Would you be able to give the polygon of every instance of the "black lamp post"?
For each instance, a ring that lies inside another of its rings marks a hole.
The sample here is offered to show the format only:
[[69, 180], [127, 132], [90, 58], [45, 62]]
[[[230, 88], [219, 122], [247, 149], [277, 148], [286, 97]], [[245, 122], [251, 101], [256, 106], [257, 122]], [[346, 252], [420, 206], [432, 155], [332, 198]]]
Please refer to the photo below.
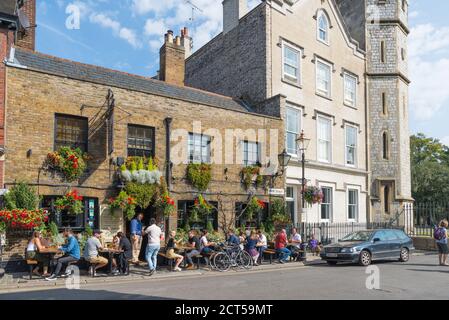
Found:
[[304, 131], [302, 131], [298, 139], [297, 138], [298, 146], [298, 151], [301, 155], [302, 173], [302, 179], [301, 183], [302, 187], [302, 207], [304, 210], [305, 206], [305, 196], [304, 198], [306, 183], [307, 185], [307, 181], [305, 177], [306, 152], [308, 148], [309, 144], [311, 140], [306, 138]]

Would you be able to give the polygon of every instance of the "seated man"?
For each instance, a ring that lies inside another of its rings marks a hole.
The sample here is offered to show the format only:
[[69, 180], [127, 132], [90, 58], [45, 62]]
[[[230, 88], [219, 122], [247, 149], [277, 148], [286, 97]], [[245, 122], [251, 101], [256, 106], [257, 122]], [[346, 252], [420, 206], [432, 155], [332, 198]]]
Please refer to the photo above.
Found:
[[200, 242], [197, 236], [196, 235], [196, 231], [194, 230], [190, 230], [188, 235], [189, 235], [188, 245], [187, 246], [192, 249], [191, 251], [186, 254], [187, 268], [189, 270], [193, 270], [194, 268], [192, 257], [197, 255], [200, 254]]
[[292, 253], [292, 256], [297, 260], [302, 257], [301, 249], [302, 239], [301, 235], [298, 233], [296, 228], [294, 228], [292, 229], [292, 233], [291, 242], [292, 244], [290, 248]]
[[268, 249], [268, 243], [266, 235], [259, 229], [257, 232], [259, 240], [257, 245], [259, 252], [260, 255], [262, 255], [264, 251]]
[[116, 264], [117, 264], [120, 271], [120, 272], [125, 273], [128, 267], [128, 261], [132, 260], [133, 258], [133, 251], [132, 246], [130, 241], [125, 235], [123, 232], [118, 232], [116, 236], [118, 240], [118, 244], [117, 249], [123, 251], [123, 253], [118, 254]]
[[240, 244], [240, 240], [239, 239], [235, 234], [233, 229], [229, 229], [228, 233], [227, 244], [231, 246], [238, 246]]
[[[80, 249], [79, 244], [72, 231], [70, 228], [66, 228], [63, 233], [63, 235], [67, 240], [67, 244], [58, 249], [63, 253], [63, 256], [59, 258], [52, 261], [53, 266], [55, 266], [53, 274], [49, 277], [45, 279], [48, 281], [55, 281], [59, 275], [63, 266], [67, 267], [69, 263], [73, 262], [77, 262], [80, 258]], [[71, 273], [66, 272], [65, 276], [67, 276]]]
[[287, 240], [286, 230], [282, 228], [282, 231], [278, 233], [275, 239], [275, 248], [276, 250], [279, 255], [279, 261], [282, 265], [283, 264], [287, 262], [291, 254], [291, 251], [286, 247], [288, 243]]
[[108, 259], [103, 257], [99, 256], [98, 250], [103, 250], [103, 246], [101, 244], [100, 239], [102, 231], [98, 230], [95, 230], [92, 237], [87, 240], [84, 252], [84, 259], [93, 265], [93, 268], [89, 270], [90, 275], [96, 276], [96, 271], [99, 269], [104, 267], [108, 265]]

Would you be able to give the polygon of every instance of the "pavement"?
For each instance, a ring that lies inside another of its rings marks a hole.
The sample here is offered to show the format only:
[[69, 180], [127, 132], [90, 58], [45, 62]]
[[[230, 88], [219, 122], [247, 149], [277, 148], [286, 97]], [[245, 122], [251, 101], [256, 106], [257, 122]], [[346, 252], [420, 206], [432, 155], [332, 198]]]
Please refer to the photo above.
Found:
[[212, 300], [242, 299], [261, 300], [317, 300], [335, 299], [352, 300], [384, 299], [393, 300], [424, 299], [438, 300], [449, 298], [447, 287], [449, 283], [449, 267], [437, 267], [437, 254], [417, 253], [408, 263], [390, 262], [376, 262], [373, 266], [366, 268], [355, 265], [345, 265], [329, 266], [319, 260], [314, 259], [304, 265], [296, 263], [267, 265], [255, 268], [249, 271], [241, 270], [224, 273], [204, 270], [176, 273], [162, 272], [150, 277], [142, 275], [134, 275], [129, 277], [81, 279], [79, 289], [68, 290], [63, 280], [51, 284], [38, 280], [18, 286], [0, 287], [0, 300], [38, 300], [43, 299], [52, 300], [93, 299], [97, 300], [126, 299], [154, 300], [189, 299]]

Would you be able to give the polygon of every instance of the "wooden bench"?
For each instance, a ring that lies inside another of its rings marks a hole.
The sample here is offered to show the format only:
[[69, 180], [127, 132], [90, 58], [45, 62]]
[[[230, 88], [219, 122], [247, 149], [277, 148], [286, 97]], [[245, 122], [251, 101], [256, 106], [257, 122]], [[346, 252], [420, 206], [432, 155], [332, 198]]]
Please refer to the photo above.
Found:
[[[33, 276], [33, 272], [34, 268], [40, 263], [36, 260], [32, 259], [26, 259], [26, 263], [29, 268], [29, 278], [31, 281]], [[25, 250], [25, 258], [27, 255], [27, 250]]]
[[269, 255], [270, 264], [274, 263], [273, 262], [273, 257], [277, 257], [278, 254], [276, 250], [274, 249], [267, 249], [262, 252], [261, 263], [264, 261], [264, 254]]
[[172, 271], [173, 271], [173, 267], [174, 261], [176, 259], [170, 258], [169, 258], [165, 252], [161, 252], [161, 250], [158, 254], [158, 256], [159, 256], [166, 260], [169, 267], [169, 270]]

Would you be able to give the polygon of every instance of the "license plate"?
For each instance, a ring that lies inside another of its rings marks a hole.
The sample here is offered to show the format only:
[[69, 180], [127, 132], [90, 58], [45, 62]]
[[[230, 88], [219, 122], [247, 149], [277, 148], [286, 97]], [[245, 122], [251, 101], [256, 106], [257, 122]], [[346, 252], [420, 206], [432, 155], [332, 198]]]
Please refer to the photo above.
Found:
[[338, 254], [336, 253], [327, 253], [327, 255], [326, 256], [330, 258], [337, 258], [338, 256]]

